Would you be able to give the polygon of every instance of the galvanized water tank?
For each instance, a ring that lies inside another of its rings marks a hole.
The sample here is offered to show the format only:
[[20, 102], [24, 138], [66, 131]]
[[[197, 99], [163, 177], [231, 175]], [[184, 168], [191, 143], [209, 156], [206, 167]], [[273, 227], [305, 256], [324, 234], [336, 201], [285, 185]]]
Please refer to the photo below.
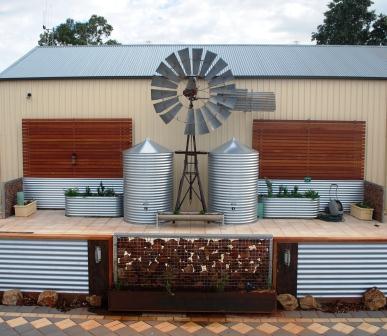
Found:
[[152, 224], [156, 224], [156, 213], [159, 211], [172, 211], [173, 195], [173, 152], [150, 140], [146, 139], [145, 141], [123, 152], [124, 199], [124, 220], [131, 223]]
[[209, 210], [212, 212], [223, 212], [225, 216], [225, 224], [241, 224], [254, 222], [257, 217], [257, 190], [258, 168], [258, 153], [250, 148], [241, 144], [234, 138], [217, 148], [209, 152], [208, 167], [209, 177]]

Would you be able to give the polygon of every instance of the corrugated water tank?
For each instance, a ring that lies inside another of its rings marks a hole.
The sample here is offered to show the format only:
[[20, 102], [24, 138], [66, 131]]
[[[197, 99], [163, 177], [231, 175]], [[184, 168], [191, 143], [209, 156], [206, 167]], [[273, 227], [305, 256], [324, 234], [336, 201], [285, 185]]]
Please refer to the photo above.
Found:
[[212, 212], [223, 212], [225, 216], [225, 224], [241, 224], [255, 222], [257, 215], [257, 190], [258, 168], [258, 152], [240, 143], [234, 138], [217, 148], [209, 152], [208, 164], [209, 182], [209, 210]]
[[145, 141], [123, 152], [124, 199], [124, 220], [131, 223], [150, 224], [156, 223], [156, 215], [158, 211], [172, 211], [173, 195], [173, 152], [154, 142], [147, 138]]

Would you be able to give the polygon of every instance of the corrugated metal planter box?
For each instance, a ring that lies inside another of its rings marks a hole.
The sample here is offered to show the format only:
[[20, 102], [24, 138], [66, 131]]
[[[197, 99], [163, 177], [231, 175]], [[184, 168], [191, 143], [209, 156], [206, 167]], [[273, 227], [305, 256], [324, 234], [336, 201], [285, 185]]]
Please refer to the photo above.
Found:
[[355, 217], [361, 220], [364, 220], [371, 221], [372, 219], [374, 209], [372, 208], [364, 208], [360, 207], [355, 204], [351, 204], [351, 207], [350, 214]]
[[32, 201], [32, 202], [26, 205], [14, 205], [15, 212], [15, 216], [18, 217], [27, 217], [31, 215], [37, 211], [37, 201]]
[[102, 196], [65, 196], [65, 215], [68, 216], [110, 217], [122, 217], [123, 213], [123, 195], [119, 195], [110, 197]]
[[318, 214], [320, 198], [313, 199], [309, 198], [289, 198], [267, 197], [263, 198], [264, 206], [264, 217], [267, 218], [316, 218]]

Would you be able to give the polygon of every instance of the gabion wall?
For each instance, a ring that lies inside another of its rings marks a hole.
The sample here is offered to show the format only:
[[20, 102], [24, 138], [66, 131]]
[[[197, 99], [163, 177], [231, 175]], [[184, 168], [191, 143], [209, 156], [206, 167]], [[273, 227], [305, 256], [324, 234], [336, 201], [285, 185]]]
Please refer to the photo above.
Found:
[[238, 237], [216, 236], [201, 238], [189, 236], [180, 237], [142, 236], [121, 236], [116, 236], [116, 261], [115, 278], [116, 286], [121, 288], [140, 289], [156, 289], [177, 290], [181, 289], [204, 290], [241, 290], [268, 289], [271, 285], [271, 264], [272, 242], [271, 237]]

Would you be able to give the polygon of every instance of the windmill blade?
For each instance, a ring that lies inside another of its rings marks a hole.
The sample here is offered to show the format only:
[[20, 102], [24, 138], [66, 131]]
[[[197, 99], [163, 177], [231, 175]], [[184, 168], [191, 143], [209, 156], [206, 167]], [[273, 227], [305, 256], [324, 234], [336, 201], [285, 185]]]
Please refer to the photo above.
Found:
[[185, 130], [185, 134], [188, 135], [195, 135], [195, 121], [194, 110], [191, 108], [189, 109], [188, 110], [186, 124]]
[[218, 85], [224, 84], [227, 82], [234, 80], [234, 77], [231, 71], [232, 70], [229, 70], [219, 76], [216, 77], [209, 81], [209, 87], [220, 86]]
[[218, 55], [210, 51], [206, 51], [205, 57], [200, 71], [199, 74], [200, 77], [204, 77], [211, 65], [215, 58]]
[[164, 77], [160, 76], [155, 76], [152, 78], [151, 85], [151, 86], [165, 88], [177, 89], [178, 85]]
[[236, 89], [236, 85], [234, 84], [230, 84], [228, 85], [227, 85], [215, 88], [211, 88], [210, 90], [210, 94], [228, 94], [234, 92]]
[[174, 52], [172, 54], [168, 56], [165, 60], [180, 77], [183, 78], [185, 77], [185, 74], [183, 69]]
[[189, 52], [189, 48], [186, 48], [178, 51], [179, 56], [184, 68], [185, 72], [186, 75], [189, 76], [191, 75], [191, 64]]
[[172, 121], [181, 109], [182, 109], [183, 106], [180, 102], [171, 109], [165, 113], [161, 115], [160, 116], [162, 120], [163, 120], [165, 124], [167, 124]]
[[228, 108], [223, 106], [219, 106], [219, 114], [222, 116], [223, 120], [226, 120], [231, 114], [230, 108], [229, 110]]
[[160, 113], [179, 102], [179, 99], [176, 97], [173, 98], [159, 102], [160, 103], [155, 103], [154, 106], [156, 113]]
[[219, 94], [218, 96], [214, 96], [209, 99], [209, 101], [215, 104], [222, 105], [230, 109], [233, 109], [235, 106], [237, 99], [236, 97], [220, 96]]
[[209, 101], [208, 101], [205, 106], [216, 116], [216, 115], [220, 115], [225, 121], [231, 114], [231, 110], [226, 107], [222, 106], [220, 106]]
[[210, 132], [206, 122], [204, 118], [203, 114], [200, 108], [195, 110], [195, 127], [198, 135], [199, 134], [206, 134]]
[[221, 123], [213, 113], [205, 106], [203, 106], [202, 109], [203, 112], [212, 130], [213, 130], [221, 126], [222, 125]]
[[175, 96], [177, 95], [177, 91], [167, 90], [152, 89], [151, 92], [151, 99], [154, 100], [162, 99], [170, 97]]
[[221, 58], [218, 59], [218, 60], [205, 77], [206, 80], [209, 81], [222, 71], [224, 69], [229, 65]]
[[272, 112], [276, 110], [276, 105], [275, 96], [273, 92], [247, 92], [245, 96], [238, 97], [235, 105], [234, 110], [247, 112], [248, 111], [259, 111]]
[[167, 78], [172, 81], [177, 83], [179, 82], [179, 78], [178, 77], [165, 63], [161, 62], [159, 66], [156, 70], [156, 72]]
[[202, 55], [203, 51], [203, 48], [193, 48], [192, 51], [192, 58], [193, 68], [192, 73], [193, 75], [197, 75], [199, 73], [201, 60]]

